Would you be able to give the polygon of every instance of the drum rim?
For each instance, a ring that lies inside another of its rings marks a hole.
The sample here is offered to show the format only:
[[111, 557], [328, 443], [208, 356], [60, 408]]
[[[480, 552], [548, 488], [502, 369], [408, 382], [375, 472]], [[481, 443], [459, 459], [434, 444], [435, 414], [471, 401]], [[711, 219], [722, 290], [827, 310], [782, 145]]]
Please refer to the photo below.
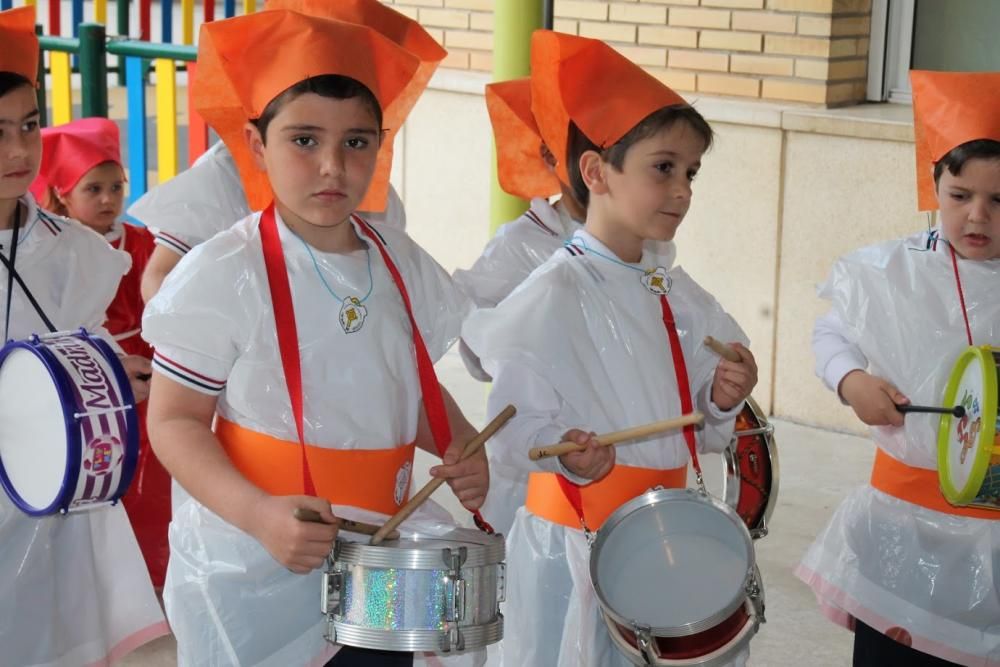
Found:
[[[400, 542], [440, 541], [463, 542], [462, 540], [448, 539], [443, 536], [425, 536], [416, 538], [404, 537], [399, 540], [386, 541], [379, 545], [371, 545], [366, 542], [356, 542], [338, 539], [330, 558], [331, 563], [335, 565], [340, 563], [377, 569], [394, 568], [408, 570], [447, 570], [451, 565], [444, 560], [443, 550], [448, 549], [455, 551], [457, 547], [434, 547], [429, 545], [423, 548], [402, 549], [397, 546]], [[503, 563], [505, 556], [505, 539], [500, 535], [484, 535], [486, 539], [485, 543], [466, 542], [458, 545], [467, 547], [467, 558], [461, 564], [462, 569], [487, 567]]]
[[[965, 486], [959, 489], [951, 482], [949, 457], [953, 416], [949, 414], [942, 415], [939, 421], [938, 436], [938, 455], [939, 485], [946, 500], [956, 505], [966, 505], [974, 502], [981, 488], [987, 472], [992, 454], [992, 441], [996, 434], [998, 386], [997, 381], [997, 365], [993, 354], [1000, 349], [988, 345], [967, 347], [959, 356], [954, 365], [943, 396], [943, 405], [953, 405], [959, 389], [959, 383], [967, 367], [978, 360], [983, 381], [983, 425], [979, 439], [976, 443], [973, 462]], [[990, 446], [984, 446], [988, 434], [992, 434], [988, 441]], [[987, 398], [993, 409], [987, 408]]]
[[[362, 648], [402, 651], [425, 651], [449, 655], [451, 651], [445, 652], [440, 649], [446, 638], [450, 641], [451, 627], [440, 630], [415, 629], [407, 630], [391, 630], [373, 629], [331, 619], [328, 621], [333, 627], [336, 634], [335, 643]], [[462, 634], [465, 646], [463, 650], [474, 650], [499, 642], [504, 636], [504, 618], [502, 613], [498, 611], [495, 620], [482, 624], [454, 626]]]
[[[772, 427], [768, 432], [762, 433], [768, 453], [771, 481], [767, 500], [762, 511], [759, 515], [753, 526], [749, 526], [750, 531], [762, 531], [770, 525], [771, 518], [776, 507], [780, 485], [780, 469], [779, 454], [777, 444]], [[723, 482], [722, 497], [727, 504], [735, 510], [739, 500], [739, 490], [741, 477], [735, 454], [735, 448], [737, 439], [735, 429], [734, 436], [723, 452]], [[760, 407], [752, 397], [747, 397], [746, 402], [757, 421], [763, 424], [761, 428], [770, 427], [771, 423]], [[732, 476], [726, 472], [731, 468], [736, 471]], [[733, 493], [729, 492], [731, 487], [735, 489]], [[763, 537], [767, 533], [762, 533], [759, 537]]]
[[591, 547], [589, 569], [592, 583], [602, 611], [621, 624], [631, 626], [635, 620], [621, 615], [610, 605], [598, 578], [597, 567], [601, 550], [609, 535], [621, 522], [635, 511], [670, 500], [691, 500], [708, 504], [721, 511], [740, 531], [746, 551], [748, 568], [744, 578], [744, 586], [738, 589], [733, 598], [723, 609], [703, 619], [673, 627], [650, 626], [651, 633], [665, 637], [684, 636], [698, 633], [711, 628], [734, 613], [746, 598], [745, 584], [753, 579], [756, 568], [755, 550], [749, 530], [740, 516], [725, 503], [705, 492], [684, 487], [684, 489], [653, 489], [625, 503], [609, 516], [598, 531]]

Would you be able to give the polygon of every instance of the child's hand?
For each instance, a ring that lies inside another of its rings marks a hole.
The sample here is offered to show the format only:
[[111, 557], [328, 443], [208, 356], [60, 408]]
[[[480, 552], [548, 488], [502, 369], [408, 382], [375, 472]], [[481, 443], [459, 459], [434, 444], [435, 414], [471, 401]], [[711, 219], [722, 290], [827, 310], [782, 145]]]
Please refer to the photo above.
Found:
[[564, 454], [558, 457], [565, 468], [577, 476], [596, 481], [604, 477], [611, 472], [615, 464], [615, 448], [611, 446], [603, 446], [598, 443], [595, 432], [590, 433], [577, 429], [572, 429], [563, 434], [562, 442], [574, 442], [578, 444], [587, 446], [586, 450]]
[[711, 392], [711, 399], [721, 410], [726, 411], [733, 409], [748, 397], [758, 381], [758, 370], [753, 356], [749, 349], [739, 343], [729, 343], [729, 347], [740, 357], [739, 361], [720, 360], [714, 375]]
[[119, 357], [129, 381], [134, 397], [136, 403], [140, 403], [148, 398], [150, 385], [149, 381], [152, 369], [150, 360], [139, 355], [126, 355]]
[[[339, 527], [339, 519], [332, 513], [329, 502], [325, 499], [308, 496], [276, 496], [264, 495], [253, 509], [251, 525], [248, 532], [263, 545], [275, 560], [293, 573], [306, 574], [322, 566], [332, 549]], [[318, 512], [325, 523], [305, 522], [294, 517], [293, 513], [296, 508], [310, 509]]]
[[840, 395], [853, 409], [861, 421], [870, 426], [902, 426], [904, 422], [904, 415], [896, 409], [896, 405], [909, 403], [909, 399], [894, 386], [887, 381], [860, 370], [854, 370], [846, 375], [841, 382], [838, 390]]
[[430, 469], [430, 474], [434, 477], [446, 480], [455, 495], [467, 510], [476, 510], [481, 507], [485, 500], [489, 487], [489, 472], [485, 448], [482, 448], [466, 460], [459, 461], [466, 441], [460, 439], [454, 439], [443, 456], [443, 463]]

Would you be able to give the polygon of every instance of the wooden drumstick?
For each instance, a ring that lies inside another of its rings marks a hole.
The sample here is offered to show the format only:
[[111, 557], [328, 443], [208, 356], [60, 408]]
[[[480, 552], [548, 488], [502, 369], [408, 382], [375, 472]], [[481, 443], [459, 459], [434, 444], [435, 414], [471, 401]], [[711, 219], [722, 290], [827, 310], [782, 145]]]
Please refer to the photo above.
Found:
[[732, 348], [724, 344], [710, 336], [706, 336], [704, 340], [704, 345], [708, 347], [717, 354], [728, 361], [735, 362], [740, 362], [742, 357]]
[[[379, 530], [379, 526], [363, 522], [359, 522], [343, 518], [339, 518], [339, 523], [340, 529], [355, 533], [367, 535], [373, 535]], [[310, 509], [302, 508], [296, 508], [293, 512], [293, 516], [297, 519], [301, 521], [317, 523], [326, 523], [322, 518], [319, 512]], [[398, 531], [393, 531], [386, 538], [391, 540], [398, 539], [400, 535]]]
[[[433, 478], [422, 488], [374, 534], [370, 542], [371, 545], [378, 545], [435, 492], [446, 481], [440, 478]], [[478, 434], [464, 446], [460, 461], [468, 459], [482, 448], [486, 442], [490, 438], [511, 418], [515, 415], [517, 409], [512, 405], [508, 405]]]
[[[622, 442], [646, 437], [693, 424], [701, 424], [704, 420], [704, 415], [699, 412], [693, 412], [674, 419], [665, 420], [602, 435], [597, 437], [598, 443], [603, 446], [611, 446]], [[536, 460], [558, 456], [572, 452], [585, 450], [587, 446], [582, 446], [574, 442], [567, 441], [555, 445], [532, 448], [529, 452], [529, 459]]]

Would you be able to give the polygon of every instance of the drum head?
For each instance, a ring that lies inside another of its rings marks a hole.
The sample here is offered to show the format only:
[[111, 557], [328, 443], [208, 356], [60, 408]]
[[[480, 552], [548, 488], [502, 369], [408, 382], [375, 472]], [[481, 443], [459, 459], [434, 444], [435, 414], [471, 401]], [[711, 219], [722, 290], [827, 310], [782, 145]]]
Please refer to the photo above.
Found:
[[68, 460], [67, 428], [62, 403], [55, 380], [40, 357], [25, 345], [12, 348], [0, 362], [0, 477], [12, 500], [24, 510], [49, 510], [62, 494]]
[[694, 634], [710, 627], [731, 615], [746, 599], [745, 584], [754, 567], [752, 541], [739, 516], [722, 503], [692, 490], [663, 490], [649, 492], [618, 509], [600, 529], [591, 554], [591, 576], [604, 610], [627, 627], [633, 622], [652, 627], [654, 634], [673, 636]]
[[938, 434], [938, 464], [942, 491], [946, 499], [956, 505], [971, 503], [977, 496], [989, 466], [996, 429], [998, 388], [996, 363], [990, 347], [968, 347], [957, 360], [946, 388], [943, 402], [945, 406], [962, 405], [967, 413], [960, 419], [947, 414], [941, 417]]

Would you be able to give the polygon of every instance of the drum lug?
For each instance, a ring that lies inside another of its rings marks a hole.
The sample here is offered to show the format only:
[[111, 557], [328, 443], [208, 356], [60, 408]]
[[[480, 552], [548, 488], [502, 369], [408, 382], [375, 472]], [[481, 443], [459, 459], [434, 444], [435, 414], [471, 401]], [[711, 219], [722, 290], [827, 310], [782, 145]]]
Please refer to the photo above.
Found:
[[464, 617], [466, 586], [461, 567], [467, 558], [468, 552], [467, 547], [459, 547], [456, 551], [449, 548], [443, 549], [443, 556], [445, 564], [449, 567], [448, 576], [448, 590], [451, 603], [450, 612], [446, 620], [456, 622], [462, 621]]
[[759, 522], [759, 526], [750, 530], [752, 539], [756, 540], [767, 536], [769, 531], [766, 516], [761, 515]]
[[322, 587], [323, 595], [321, 601], [321, 611], [328, 616], [332, 616], [340, 613], [340, 608], [341, 596], [344, 580], [344, 576], [341, 570], [337, 569], [323, 572]]
[[506, 602], [506, 568], [505, 563], [502, 562], [497, 564], [497, 603]]
[[655, 665], [659, 658], [654, 649], [650, 626], [642, 625], [632, 621], [632, 630], [635, 635], [637, 644], [646, 665]]
[[442, 632], [441, 637], [440, 648], [442, 653], [448, 653], [453, 650], [458, 651], [465, 651], [464, 637], [459, 626], [455, 625]]
[[756, 575], [750, 577], [745, 587], [745, 591], [749, 598], [756, 614], [758, 623], [766, 623], [765, 612], [765, 602], [762, 588]]

